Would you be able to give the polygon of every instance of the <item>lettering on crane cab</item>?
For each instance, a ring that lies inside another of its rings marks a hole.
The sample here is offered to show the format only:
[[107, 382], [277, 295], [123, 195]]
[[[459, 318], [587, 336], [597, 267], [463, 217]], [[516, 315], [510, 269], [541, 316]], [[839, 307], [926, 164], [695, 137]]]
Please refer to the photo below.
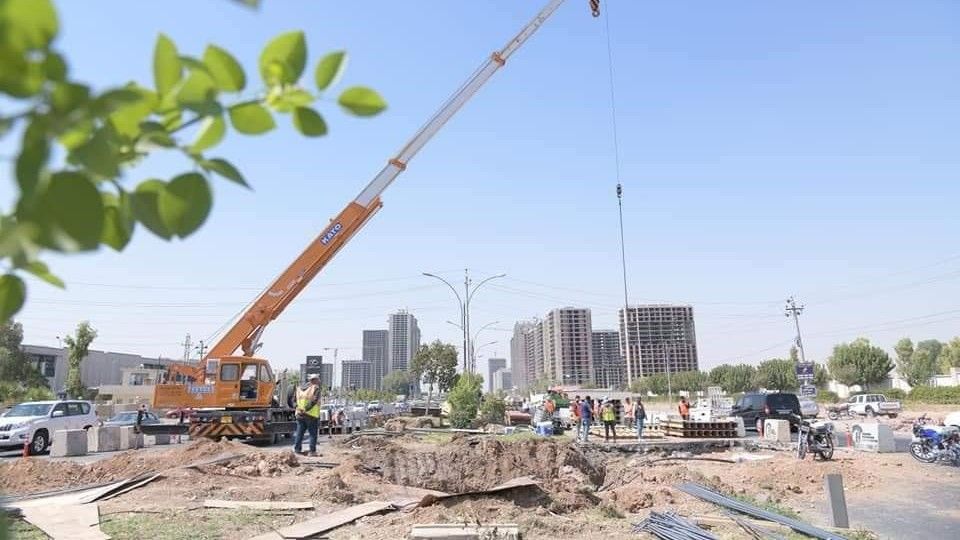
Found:
[[321, 243], [326, 246], [342, 229], [342, 223], [338, 222], [327, 232], [323, 236], [321, 239]]

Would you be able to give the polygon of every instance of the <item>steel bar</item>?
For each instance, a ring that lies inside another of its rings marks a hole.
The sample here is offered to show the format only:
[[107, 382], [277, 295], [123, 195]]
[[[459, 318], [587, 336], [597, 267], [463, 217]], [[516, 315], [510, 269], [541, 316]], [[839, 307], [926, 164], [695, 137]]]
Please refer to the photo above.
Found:
[[678, 489], [688, 494], [709, 502], [752, 516], [782, 524], [802, 534], [824, 540], [846, 540], [844, 537], [797, 520], [783, 516], [725, 496], [695, 483], [684, 483], [677, 486]]
[[708, 533], [695, 524], [672, 512], [663, 513], [653, 512], [642, 522], [634, 525], [634, 532], [647, 532], [663, 540], [719, 540], [714, 536]]

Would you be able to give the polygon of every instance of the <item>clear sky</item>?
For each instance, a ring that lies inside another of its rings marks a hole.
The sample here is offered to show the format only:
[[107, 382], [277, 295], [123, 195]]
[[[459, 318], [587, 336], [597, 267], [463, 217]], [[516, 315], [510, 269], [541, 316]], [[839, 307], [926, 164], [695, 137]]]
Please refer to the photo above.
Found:
[[[822, 362], [836, 343], [863, 335], [890, 350], [898, 337], [947, 339], [960, 333], [960, 218], [960, 4], [954, 1], [738, 2], [603, 0], [610, 20], [620, 142], [630, 300], [693, 303], [702, 367], [785, 355], [794, 330], [783, 314], [783, 300], [792, 293], [808, 307], [801, 317], [809, 357]], [[132, 80], [152, 84], [150, 57], [157, 32], [166, 32], [184, 52], [199, 56], [206, 43], [215, 42], [238, 55], [254, 79], [257, 54], [269, 37], [293, 28], [307, 31], [312, 65], [322, 52], [344, 47], [352, 57], [343, 83], [377, 87], [391, 107], [376, 119], [352, 119], [325, 102], [330, 137], [302, 139], [286, 121], [266, 138], [231, 134], [217, 153], [239, 165], [255, 188], [250, 192], [217, 180], [214, 212], [202, 230], [184, 242], [161, 242], [141, 229], [125, 254], [103, 252], [49, 261], [70, 287], [64, 292], [33, 281], [28, 307], [22, 314], [27, 343], [52, 344], [86, 318], [101, 332], [94, 348], [180, 358], [184, 335], [208, 339], [287, 265], [490, 52], [501, 47], [543, 4], [542, 0], [305, 2], [266, 0], [258, 13], [227, 2], [58, 1], [72, 72], [98, 86]], [[512, 323], [564, 305], [591, 306], [595, 328], [613, 328], [622, 295], [606, 42], [603, 19], [593, 19], [584, 0], [570, 0], [414, 161], [384, 197], [385, 207], [265, 334], [262, 354], [279, 366], [292, 366], [327, 347], [338, 347], [340, 359], [359, 358], [362, 329], [385, 328], [387, 313], [405, 307], [419, 318], [424, 339], [459, 340], [453, 296], [441, 283], [419, 276], [429, 270], [457, 281], [467, 266], [478, 277], [508, 273], [476, 295], [472, 326], [500, 321], [480, 337], [482, 356], [507, 356]], [[130, 180], [181, 173], [183, 162], [162, 158], [149, 160]], [[5, 167], [3, 189], [9, 196], [12, 179]]]

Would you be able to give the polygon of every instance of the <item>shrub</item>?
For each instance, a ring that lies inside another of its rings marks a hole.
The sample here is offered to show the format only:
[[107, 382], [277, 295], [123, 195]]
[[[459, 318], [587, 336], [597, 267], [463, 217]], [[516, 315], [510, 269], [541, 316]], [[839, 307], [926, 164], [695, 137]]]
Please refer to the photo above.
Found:
[[478, 374], [462, 374], [447, 398], [451, 409], [449, 419], [453, 428], [470, 428], [476, 418], [480, 402], [481, 390], [483, 379]]
[[919, 386], [913, 388], [908, 397], [908, 401], [936, 404], [960, 404], [960, 387], [941, 387]]
[[899, 400], [901, 401], [907, 398], [907, 392], [901, 389], [896, 388], [888, 390], [882, 392], [885, 397], [890, 400]]
[[818, 391], [816, 398], [816, 401], [820, 403], [836, 403], [840, 401], [839, 397], [835, 392], [827, 390], [828, 391]]
[[504, 399], [502, 397], [492, 394], [488, 394], [480, 410], [480, 419], [483, 424], [503, 424], [505, 420], [506, 406]]

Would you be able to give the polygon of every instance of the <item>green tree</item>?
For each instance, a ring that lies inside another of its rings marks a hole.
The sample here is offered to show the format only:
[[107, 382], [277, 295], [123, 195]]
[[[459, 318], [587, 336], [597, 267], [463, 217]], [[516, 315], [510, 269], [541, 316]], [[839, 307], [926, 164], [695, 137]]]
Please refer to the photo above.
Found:
[[790, 391], [796, 390], [799, 386], [799, 382], [796, 375], [796, 365], [794, 361], [789, 359], [770, 359], [759, 364], [753, 381], [755, 386], [771, 390]]
[[909, 363], [912, 359], [915, 351], [913, 341], [906, 337], [899, 340], [894, 347], [894, 350], [897, 356], [897, 361], [898, 365], [904, 365]]
[[733, 366], [729, 364], [721, 364], [711, 369], [709, 373], [709, 380], [712, 385], [720, 386], [726, 389], [726, 386], [729, 375], [733, 368]]
[[814, 368], [814, 385], [819, 389], [826, 389], [829, 383], [830, 378], [829, 373], [826, 367], [819, 363], [815, 363]]
[[654, 374], [636, 378], [631, 385], [631, 391], [636, 393], [643, 394], [649, 392], [656, 395], [662, 395], [667, 394], [668, 390], [667, 377], [665, 373]]
[[[158, 35], [153, 53], [153, 85], [130, 83], [95, 89], [72, 74], [66, 53], [56, 47], [61, 24], [51, 0], [0, 0], [0, 95], [8, 113], [0, 114], [0, 139], [18, 137], [6, 145], [14, 150], [15, 193], [11, 210], [0, 210], [0, 258], [7, 273], [0, 275], [0, 322], [20, 311], [26, 299], [25, 272], [60, 288], [64, 284], [41, 259], [47, 253], [91, 252], [105, 245], [120, 252], [129, 244], [138, 223], [163, 240], [188, 237], [206, 221], [212, 205], [211, 177], [216, 176], [247, 187], [245, 176], [230, 161], [211, 153], [230, 130], [243, 135], [261, 135], [276, 128], [276, 115], [285, 115], [300, 133], [311, 138], [326, 135], [326, 120], [311, 106], [340, 79], [346, 64], [346, 52], [336, 51], [323, 56], [312, 71], [314, 92], [300, 82], [306, 68], [307, 46], [303, 32], [293, 31], [276, 36], [261, 51], [257, 68], [262, 83], [253, 88], [241, 64], [226, 50], [211, 43], [198, 57], [185, 54], [167, 35]], [[371, 88], [356, 86], [345, 88], [335, 100], [345, 112], [358, 116], [374, 116], [386, 108], [384, 100]], [[144, 158], [162, 151], [178, 155], [183, 162], [169, 178], [141, 178], [136, 185], [128, 183]]]
[[671, 374], [671, 386], [674, 391], [686, 391], [692, 393], [704, 390], [709, 384], [709, 377], [706, 373], [699, 371], [684, 371]]
[[789, 358], [792, 362], [796, 363], [800, 362], [799, 350], [797, 346], [791, 345], [789, 352]]
[[425, 417], [429, 409], [434, 387], [437, 386], [441, 392], [448, 391], [453, 385], [457, 374], [456, 370], [457, 364], [457, 350], [455, 346], [436, 340], [429, 345], [421, 345], [411, 363], [411, 370], [419, 380], [428, 385], [427, 406], [424, 413]]
[[949, 373], [950, 368], [956, 367], [960, 367], [960, 337], [955, 337], [949, 342], [943, 344], [943, 348], [939, 356], [939, 368], [941, 373]]
[[859, 338], [850, 343], [842, 343], [835, 346], [828, 362], [829, 371], [835, 380], [848, 386], [859, 385], [866, 389], [871, 385], [883, 381], [894, 367], [893, 363], [889, 355], [881, 348], [871, 345], [867, 338]]
[[395, 370], [387, 374], [382, 381], [382, 387], [384, 391], [394, 395], [408, 395], [412, 386], [416, 383], [417, 379], [413, 373], [405, 370]]
[[482, 393], [483, 378], [478, 374], [466, 373], [460, 376], [456, 384], [449, 394], [447, 400], [450, 405], [450, 423], [455, 428], [469, 428], [476, 419]]
[[502, 395], [491, 393], [486, 395], [480, 410], [480, 419], [483, 424], [502, 424], [505, 422], [506, 408], [506, 404]]
[[925, 340], [917, 343], [916, 350], [909, 338], [902, 338], [895, 347], [897, 358], [897, 371], [908, 383], [912, 387], [929, 384], [930, 379], [936, 374], [939, 366], [939, 357], [943, 348], [943, 344], [936, 340]]
[[724, 389], [727, 393], [735, 393], [747, 391], [753, 387], [753, 380], [757, 369], [748, 364], [739, 364], [735, 365], [723, 364], [711, 370], [709, 378], [711, 384], [717, 385]]
[[68, 371], [66, 379], [66, 391], [69, 397], [82, 398], [87, 394], [81, 378], [81, 364], [88, 354], [90, 345], [97, 336], [96, 330], [92, 328], [86, 320], [77, 325], [75, 335], [64, 338], [68, 357]]
[[10, 321], [0, 323], [0, 380], [9, 384], [11, 388], [16, 387], [21, 389], [47, 387], [48, 383], [46, 379], [38, 369], [30, 361], [22, 349], [23, 329], [21, 323]]

